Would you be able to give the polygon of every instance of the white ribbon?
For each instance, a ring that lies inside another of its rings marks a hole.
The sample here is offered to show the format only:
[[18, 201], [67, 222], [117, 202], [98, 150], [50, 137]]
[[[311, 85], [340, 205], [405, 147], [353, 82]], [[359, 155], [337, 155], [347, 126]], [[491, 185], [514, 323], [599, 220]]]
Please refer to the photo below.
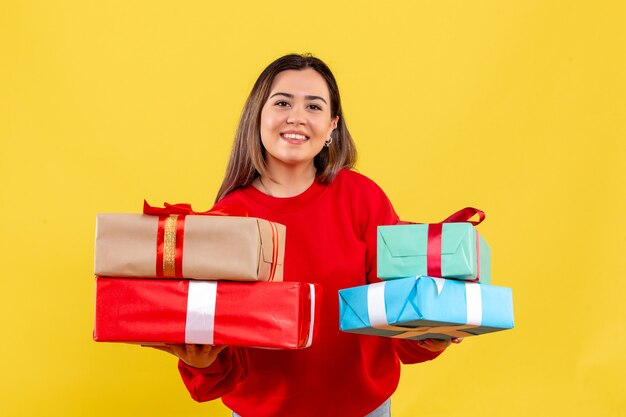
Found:
[[[440, 295], [444, 287], [445, 283], [445, 279], [441, 278], [433, 277], [430, 278], [435, 282], [437, 289], [438, 295]], [[418, 278], [416, 275], [416, 279]]]
[[310, 304], [311, 302], [310, 309], [310, 324], [306, 347], [310, 347], [313, 341], [313, 333], [315, 321], [315, 287], [313, 284], [309, 284], [310, 288]]
[[309, 287], [311, 291], [311, 323], [309, 326], [309, 335], [308, 335], [305, 348], [310, 347], [313, 342], [313, 329], [315, 326], [315, 285], [309, 283]]
[[189, 281], [185, 333], [185, 343], [202, 344], [213, 344], [217, 282], [205, 281]]
[[[384, 330], [399, 331], [404, 333], [392, 336], [398, 338], [408, 338], [423, 335], [429, 333], [444, 333], [454, 337], [463, 337], [467, 335], [462, 330], [478, 326], [480, 326], [482, 319], [482, 302], [480, 284], [475, 283], [465, 282], [466, 308], [467, 317], [465, 324], [448, 326], [421, 326], [410, 330], [406, 327], [389, 325], [387, 318], [384, 296], [386, 281], [368, 285], [367, 297], [368, 319], [372, 328]], [[429, 278], [433, 280], [437, 287], [438, 296], [443, 289], [446, 280], [441, 278], [425, 277], [421, 277], [421, 279]]]
[[371, 327], [374, 328], [381, 329], [389, 326], [386, 314], [386, 310], [384, 296], [386, 282], [382, 282], [370, 284], [367, 291], [367, 300], [368, 316]]
[[467, 309], [467, 313], [466, 324], [480, 326], [482, 322], [482, 301], [480, 284], [472, 282], [465, 282], [465, 288]]

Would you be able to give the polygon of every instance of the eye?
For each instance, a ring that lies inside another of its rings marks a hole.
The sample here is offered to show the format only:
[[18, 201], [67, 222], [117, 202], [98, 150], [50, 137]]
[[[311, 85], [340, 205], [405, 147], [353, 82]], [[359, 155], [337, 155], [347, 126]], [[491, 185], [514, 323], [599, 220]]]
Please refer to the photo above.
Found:
[[319, 105], [315, 104], [310, 104], [309, 107], [310, 109], [315, 110], [322, 110], [322, 109]]
[[283, 100], [279, 100], [274, 103], [275, 106], [281, 107], [285, 107], [289, 106], [289, 104], [288, 102]]

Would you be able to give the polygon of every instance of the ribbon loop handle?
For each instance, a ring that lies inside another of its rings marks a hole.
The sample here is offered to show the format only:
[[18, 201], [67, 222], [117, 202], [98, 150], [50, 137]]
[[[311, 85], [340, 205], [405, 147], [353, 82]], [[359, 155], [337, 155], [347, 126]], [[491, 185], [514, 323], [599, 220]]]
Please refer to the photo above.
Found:
[[215, 208], [202, 212], [197, 212], [193, 210], [190, 204], [186, 203], [168, 204], [170, 203], [165, 202], [163, 207], [157, 207], [151, 206], [144, 198], [143, 213], [147, 215], [156, 215], [160, 216], [165, 215], [205, 215], [230, 216], [249, 217], [249, 213], [243, 208], [232, 206], [226, 206], [220, 209], [215, 209]]
[[[485, 213], [481, 210], [471, 207], [466, 207], [454, 213], [440, 223], [457, 222], [467, 222], [475, 226], [481, 223], [485, 218]], [[476, 221], [469, 220], [476, 215], [480, 218]]]

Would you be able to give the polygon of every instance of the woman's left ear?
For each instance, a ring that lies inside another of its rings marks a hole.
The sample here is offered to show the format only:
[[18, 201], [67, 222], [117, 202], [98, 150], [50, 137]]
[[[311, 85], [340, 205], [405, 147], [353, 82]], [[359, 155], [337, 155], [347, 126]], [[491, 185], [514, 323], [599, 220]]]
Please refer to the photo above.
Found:
[[331, 120], [331, 126], [332, 130], [335, 130], [337, 127], [339, 119], [339, 116], [337, 116]]

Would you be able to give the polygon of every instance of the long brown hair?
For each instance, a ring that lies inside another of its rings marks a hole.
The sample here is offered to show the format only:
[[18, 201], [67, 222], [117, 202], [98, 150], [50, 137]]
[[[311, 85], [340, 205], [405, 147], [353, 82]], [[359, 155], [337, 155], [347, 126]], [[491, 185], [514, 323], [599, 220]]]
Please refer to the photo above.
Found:
[[309, 54], [289, 54], [279, 58], [267, 66], [256, 81], [245, 103], [236, 133], [224, 180], [217, 195], [216, 202], [220, 200], [233, 190], [249, 185], [258, 175], [267, 175], [267, 167], [264, 155], [265, 151], [261, 142], [260, 132], [261, 112], [264, 105], [268, 98], [273, 81], [280, 72], [287, 70], [300, 70], [311, 68], [320, 74], [325, 80], [329, 89], [331, 118], [338, 116], [337, 128], [331, 134], [333, 141], [329, 147], [324, 147], [320, 153], [314, 157], [317, 180], [324, 184], [330, 183], [342, 168], [352, 168], [356, 160], [356, 148], [346, 125], [343, 115], [338, 87], [335, 79], [331, 71], [323, 61]]

